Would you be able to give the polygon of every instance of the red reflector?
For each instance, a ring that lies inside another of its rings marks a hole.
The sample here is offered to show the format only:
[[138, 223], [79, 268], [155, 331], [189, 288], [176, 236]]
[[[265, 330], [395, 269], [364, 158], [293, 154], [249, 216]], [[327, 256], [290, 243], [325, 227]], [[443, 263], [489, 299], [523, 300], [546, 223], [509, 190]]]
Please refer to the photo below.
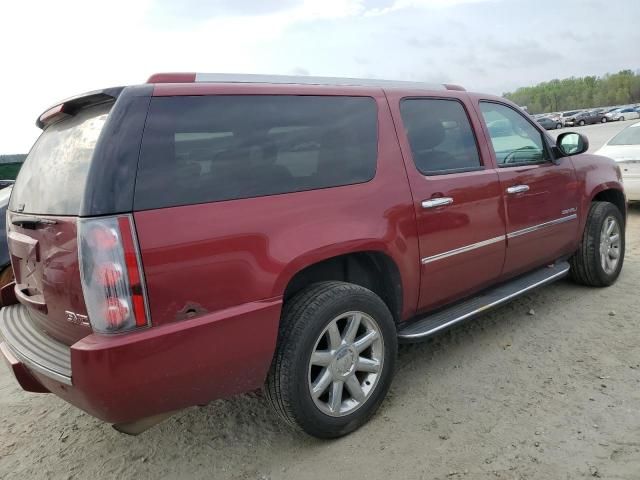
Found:
[[138, 326], [146, 326], [147, 322], [141, 277], [139, 272], [136, 251], [130, 223], [128, 217], [119, 217], [118, 222], [122, 239], [122, 243], [129, 282], [131, 290], [131, 295], [136, 324]]

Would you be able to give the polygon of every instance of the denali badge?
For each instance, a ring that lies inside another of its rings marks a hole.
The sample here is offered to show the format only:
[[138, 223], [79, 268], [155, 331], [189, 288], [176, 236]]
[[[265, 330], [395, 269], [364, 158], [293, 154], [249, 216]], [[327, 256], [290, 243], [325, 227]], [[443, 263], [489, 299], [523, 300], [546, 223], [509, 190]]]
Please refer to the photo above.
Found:
[[82, 315], [69, 311], [65, 311], [66, 316], [66, 320], [72, 323], [79, 325], [89, 325], [88, 318], [86, 315]]

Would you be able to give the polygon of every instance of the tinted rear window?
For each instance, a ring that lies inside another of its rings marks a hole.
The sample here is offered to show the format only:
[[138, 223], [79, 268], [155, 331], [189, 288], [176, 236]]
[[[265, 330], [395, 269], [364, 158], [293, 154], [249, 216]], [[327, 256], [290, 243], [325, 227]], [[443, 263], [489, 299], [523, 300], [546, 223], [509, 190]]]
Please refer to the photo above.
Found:
[[372, 179], [375, 173], [377, 156], [377, 108], [374, 100], [368, 97], [255, 95], [241, 96], [158, 97], [152, 99], [143, 139], [135, 195], [135, 209], [147, 209], [252, 197], [361, 183]]
[[83, 109], [75, 115], [55, 123], [45, 129], [32, 148], [16, 180], [10, 204], [10, 209], [27, 213], [65, 215], [78, 215], [85, 187], [90, 162], [96, 143], [113, 103], [107, 103]]

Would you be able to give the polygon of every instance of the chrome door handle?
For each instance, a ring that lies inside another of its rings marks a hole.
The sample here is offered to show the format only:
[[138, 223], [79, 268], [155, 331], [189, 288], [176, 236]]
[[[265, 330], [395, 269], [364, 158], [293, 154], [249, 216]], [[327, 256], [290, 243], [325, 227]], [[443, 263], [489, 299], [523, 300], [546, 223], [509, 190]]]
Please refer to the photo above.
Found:
[[422, 201], [422, 208], [426, 209], [449, 205], [453, 203], [453, 198], [449, 197], [441, 197]]
[[527, 185], [515, 185], [517, 186], [508, 187], [507, 189], [507, 193], [510, 194], [514, 194], [521, 193], [529, 191], [530, 187]]

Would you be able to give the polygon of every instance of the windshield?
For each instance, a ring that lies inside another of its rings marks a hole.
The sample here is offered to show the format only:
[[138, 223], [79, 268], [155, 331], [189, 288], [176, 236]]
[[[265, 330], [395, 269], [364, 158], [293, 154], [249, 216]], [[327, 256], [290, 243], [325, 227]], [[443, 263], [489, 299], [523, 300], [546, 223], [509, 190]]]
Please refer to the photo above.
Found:
[[16, 180], [10, 203], [10, 210], [27, 213], [66, 215], [78, 215], [91, 159], [97, 141], [113, 102], [89, 107], [72, 116], [51, 125], [45, 129], [32, 148]]
[[609, 141], [608, 145], [640, 145], [640, 122], [627, 128], [614, 137]]

